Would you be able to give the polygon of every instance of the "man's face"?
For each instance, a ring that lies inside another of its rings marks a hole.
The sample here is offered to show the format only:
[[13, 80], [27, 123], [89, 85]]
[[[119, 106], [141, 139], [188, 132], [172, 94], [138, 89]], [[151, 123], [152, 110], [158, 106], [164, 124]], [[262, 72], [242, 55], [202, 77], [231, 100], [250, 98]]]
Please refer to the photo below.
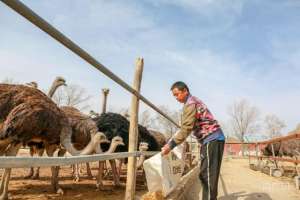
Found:
[[186, 89], [180, 90], [178, 88], [174, 88], [172, 91], [173, 95], [176, 99], [178, 101], [181, 103], [185, 103], [185, 101], [187, 97], [189, 94], [187, 90]]

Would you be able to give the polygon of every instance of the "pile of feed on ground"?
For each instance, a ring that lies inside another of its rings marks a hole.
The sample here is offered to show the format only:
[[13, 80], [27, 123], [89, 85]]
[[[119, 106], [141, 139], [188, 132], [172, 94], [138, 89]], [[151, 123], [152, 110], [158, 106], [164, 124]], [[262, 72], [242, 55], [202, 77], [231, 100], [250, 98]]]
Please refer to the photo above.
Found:
[[141, 199], [142, 200], [164, 200], [164, 198], [161, 191], [156, 191], [158, 192], [149, 192], [143, 195]]

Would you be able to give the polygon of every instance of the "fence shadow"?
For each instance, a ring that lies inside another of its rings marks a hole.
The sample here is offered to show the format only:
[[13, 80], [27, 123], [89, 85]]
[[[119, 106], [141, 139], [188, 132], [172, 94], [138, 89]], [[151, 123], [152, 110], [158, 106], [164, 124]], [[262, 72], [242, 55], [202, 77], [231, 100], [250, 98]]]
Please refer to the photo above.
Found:
[[220, 173], [220, 180], [222, 185], [223, 193], [224, 191], [224, 196], [219, 197], [218, 200], [272, 200], [270, 196], [266, 193], [247, 193], [244, 191], [242, 191], [234, 193], [229, 194], [225, 184], [225, 182], [222, 175]]
[[247, 193], [244, 191], [240, 191], [242, 192], [238, 192], [225, 195], [218, 198], [218, 200], [272, 200], [272, 198], [266, 193]]

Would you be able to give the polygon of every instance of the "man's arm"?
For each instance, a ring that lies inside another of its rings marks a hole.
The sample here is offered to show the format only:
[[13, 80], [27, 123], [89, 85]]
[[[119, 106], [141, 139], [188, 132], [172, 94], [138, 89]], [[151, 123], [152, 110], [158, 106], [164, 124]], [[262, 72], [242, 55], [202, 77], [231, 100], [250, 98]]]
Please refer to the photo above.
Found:
[[173, 137], [168, 143], [168, 144], [171, 150], [172, 149], [176, 146], [180, 144], [189, 136], [193, 129], [195, 122], [195, 120], [196, 108], [194, 104], [190, 104], [192, 105], [184, 106], [184, 107], [182, 119], [181, 128]]

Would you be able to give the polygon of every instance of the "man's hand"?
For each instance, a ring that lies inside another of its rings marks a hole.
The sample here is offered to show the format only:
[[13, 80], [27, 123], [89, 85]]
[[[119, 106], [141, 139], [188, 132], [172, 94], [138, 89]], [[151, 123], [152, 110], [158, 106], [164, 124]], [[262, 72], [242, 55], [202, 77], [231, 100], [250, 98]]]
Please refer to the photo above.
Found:
[[171, 150], [170, 146], [168, 145], [170, 144], [165, 144], [161, 149], [161, 153], [163, 156], [168, 154]]

